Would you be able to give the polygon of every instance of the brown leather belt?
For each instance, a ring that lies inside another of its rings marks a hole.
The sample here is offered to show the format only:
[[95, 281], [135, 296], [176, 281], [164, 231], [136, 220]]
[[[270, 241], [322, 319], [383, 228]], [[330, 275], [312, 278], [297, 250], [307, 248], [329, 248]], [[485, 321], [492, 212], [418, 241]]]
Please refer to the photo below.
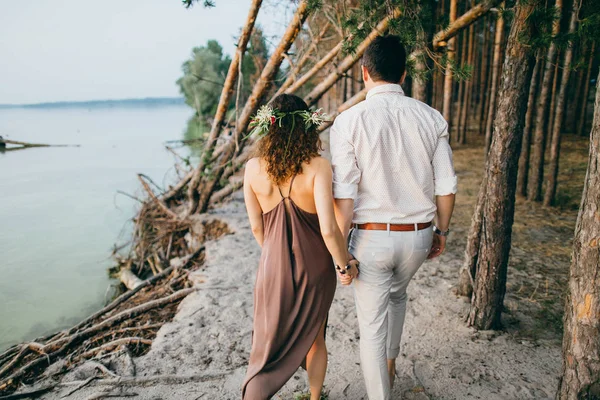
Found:
[[[388, 231], [388, 224], [382, 223], [365, 223], [363, 224], [354, 224], [355, 228], [363, 230], [379, 230]], [[389, 231], [415, 231], [415, 224], [389, 224]], [[433, 224], [430, 222], [426, 223], [417, 223], [417, 230], [422, 230], [428, 228]]]

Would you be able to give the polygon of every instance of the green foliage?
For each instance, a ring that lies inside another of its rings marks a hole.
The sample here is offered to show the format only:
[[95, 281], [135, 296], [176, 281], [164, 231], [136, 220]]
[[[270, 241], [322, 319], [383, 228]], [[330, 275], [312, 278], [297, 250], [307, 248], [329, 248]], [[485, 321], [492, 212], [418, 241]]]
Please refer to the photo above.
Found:
[[402, 11], [400, 17], [391, 19], [388, 32], [400, 36], [404, 44], [410, 49], [422, 46], [426, 38], [419, 34], [429, 28], [428, 24], [432, 23], [432, 11], [429, 2], [421, 3], [417, 0], [390, 0], [385, 2], [374, 0], [360, 0], [355, 8], [350, 10], [342, 24], [346, 34], [346, 39], [343, 46], [344, 53], [354, 53], [356, 48], [377, 25], [383, 18], [393, 14], [394, 9], [398, 8]]
[[[215, 113], [221, 92], [231, 61], [229, 56], [224, 55], [222, 47], [215, 40], [209, 40], [205, 46], [197, 47], [192, 50], [191, 58], [183, 63], [182, 67], [183, 75], [177, 82], [181, 92], [184, 96], [186, 103], [196, 111], [196, 115], [208, 118]], [[243, 77], [240, 100], [245, 101], [248, 96], [253, 85], [265, 64], [268, 56], [268, 49], [260, 28], [256, 28], [242, 62], [242, 73]], [[234, 107], [236, 103], [232, 102], [230, 108]]]
[[323, 1], [321, 0], [307, 0], [308, 4], [307, 3], [307, 8], [309, 13], [312, 13], [322, 8], [323, 4]]
[[[205, 46], [197, 47], [192, 50], [191, 57], [182, 64], [183, 76], [176, 81], [187, 104], [195, 110], [195, 115], [189, 120], [185, 134], [185, 139], [200, 139], [210, 130], [209, 120], [215, 113], [231, 61], [230, 57], [223, 54], [223, 49], [218, 42], [210, 39]], [[269, 56], [266, 42], [260, 27], [255, 27], [242, 61], [242, 79], [239, 88], [239, 100], [241, 107], [245, 103]], [[228, 107], [230, 115], [232, 114], [238, 97], [236, 92]]]
[[544, 50], [548, 48], [554, 39], [552, 32], [552, 26], [555, 21], [560, 19], [560, 13], [556, 7], [547, 7], [543, 6], [541, 7], [536, 7], [532, 13], [528, 18], [529, 21], [532, 25], [532, 36], [527, 36], [523, 35], [520, 37], [520, 41], [530, 46], [536, 50]]
[[197, 116], [207, 116], [215, 112], [218, 102], [219, 97], [228, 67], [231, 61], [228, 56], [224, 56], [222, 48], [216, 41], [210, 40], [206, 46], [196, 47], [192, 50], [192, 54], [191, 58], [183, 63], [182, 68], [184, 74], [176, 83], [178, 84], [187, 104], [195, 110]]
[[577, 32], [578, 36], [588, 43], [595, 41], [598, 42], [600, 39], [600, 2], [597, 0], [588, 0], [583, 2], [579, 15], [579, 22]]

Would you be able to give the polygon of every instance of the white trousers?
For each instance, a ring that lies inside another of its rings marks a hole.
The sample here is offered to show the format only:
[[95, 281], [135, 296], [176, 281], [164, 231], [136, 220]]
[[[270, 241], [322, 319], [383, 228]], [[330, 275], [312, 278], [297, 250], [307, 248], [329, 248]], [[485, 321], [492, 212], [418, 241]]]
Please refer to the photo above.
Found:
[[350, 251], [360, 263], [359, 276], [353, 283], [360, 334], [360, 352], [361, 366], [366, 386], [368, 398], [372, 400], [390, 400], [390, 385], [386, 359], [394, 359], [398, 357], [405, 316], [407, 297], [406, 290], [411, 279], [426, 259], [432, 244], [432, 227], [423, 230], [403, 232], [364, 230], [353, 230], [350, 240]]

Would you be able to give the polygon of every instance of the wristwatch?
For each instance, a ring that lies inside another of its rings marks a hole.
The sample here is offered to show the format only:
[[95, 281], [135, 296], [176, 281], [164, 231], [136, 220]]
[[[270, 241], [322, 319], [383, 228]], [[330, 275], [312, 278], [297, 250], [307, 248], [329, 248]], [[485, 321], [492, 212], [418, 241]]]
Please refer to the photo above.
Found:
[[344, 275], [348, 272], [347, 271], [351, 269], [351, 265], [347, 264], [346, 263], [345, 267], [341, 267], [338, 265], [336, 265], [336, 269], [338, 270], [340, 274]]
[[449, 229], [445, 231], [441, 231], [438, 227], [434, 225], [433, 228], [433, 232], [438, 235], [441, 236], [448, 236], [450, 232], [450, 229]]
[[336, 264], [335, 266], [337, 270], [338, 270], [340, 274], [345, 275], [352, 267], [349, 263], [355, 260], [356, 260], [354, 256], [351, 254], [350, 253], [350, 258], [344, 267], [340, 267], [340, 266]]

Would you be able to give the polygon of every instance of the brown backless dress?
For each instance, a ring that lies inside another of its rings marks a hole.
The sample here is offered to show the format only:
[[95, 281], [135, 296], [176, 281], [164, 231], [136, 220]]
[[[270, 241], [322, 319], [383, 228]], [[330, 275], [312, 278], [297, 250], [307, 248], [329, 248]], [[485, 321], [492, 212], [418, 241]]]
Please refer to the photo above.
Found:
[[[282, 201], [272, 210], [263, 214], [264, 240], [255, 286], [253, 336], [248, 368], [242, 391], [242, 399], [247, 400], [266, 400], [276, 394], [304, 362], [305, 358], [327, 317], [336, 290], [336, 277], [331, 256], [326, 247], [320, 232], [318, 216], [300, 209], [289, 196], [285, 198], [279, 189]], [[294, 177], [291, 181], [289, 190], [291, 195]]]

